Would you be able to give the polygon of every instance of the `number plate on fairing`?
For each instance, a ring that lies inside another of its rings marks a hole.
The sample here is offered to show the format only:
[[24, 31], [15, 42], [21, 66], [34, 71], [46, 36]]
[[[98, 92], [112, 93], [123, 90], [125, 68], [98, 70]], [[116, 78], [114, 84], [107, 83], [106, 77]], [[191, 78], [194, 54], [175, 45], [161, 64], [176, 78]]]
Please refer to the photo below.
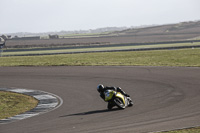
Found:
[[105, 101], [107, 101], [111, 100], [115, 92], [116, 91], [110, 90], [108, 90], [104, 92], [105, 96]]

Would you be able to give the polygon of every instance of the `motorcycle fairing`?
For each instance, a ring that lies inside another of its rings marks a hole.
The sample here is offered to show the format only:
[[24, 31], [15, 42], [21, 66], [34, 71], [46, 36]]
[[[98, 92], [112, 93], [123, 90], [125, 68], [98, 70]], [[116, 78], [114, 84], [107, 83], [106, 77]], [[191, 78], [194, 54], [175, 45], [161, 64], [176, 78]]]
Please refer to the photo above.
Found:
[[117, 97], [123, 100], [124, 105], [125, 103], [125, 99], [123, 95], [119, 92], [117, 92], [116, 97]]
[[115, 93], [116, 92], [112, 90], [108, 90], [104, 92], [105, 96], [105, 101], [108, 101], [112, 99]]

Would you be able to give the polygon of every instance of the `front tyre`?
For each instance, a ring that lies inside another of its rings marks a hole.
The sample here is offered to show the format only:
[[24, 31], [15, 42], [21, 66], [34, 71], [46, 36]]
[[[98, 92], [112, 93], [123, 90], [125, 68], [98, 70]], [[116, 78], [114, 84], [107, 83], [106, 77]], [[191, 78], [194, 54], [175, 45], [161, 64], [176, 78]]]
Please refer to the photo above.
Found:
[[114, 106], [112, 102], [108, 102], [107, 108], [109, 109], [107, 110], [111, 110], [115, 105]]

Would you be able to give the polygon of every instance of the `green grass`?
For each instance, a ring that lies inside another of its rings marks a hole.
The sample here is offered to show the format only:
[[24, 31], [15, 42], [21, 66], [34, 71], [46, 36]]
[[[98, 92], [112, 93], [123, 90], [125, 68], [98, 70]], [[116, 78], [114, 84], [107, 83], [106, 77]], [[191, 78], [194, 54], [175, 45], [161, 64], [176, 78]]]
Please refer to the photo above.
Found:
[[165, 132], [159, 132], [162, 133], [200, 133], [200, 127], [195, 127], [197, 128], [193, 128], [185, 129], [177, 130]]
[[25, 95], [16, 93], [0, 91], [0, 119], [4, 119], [18, 114], [23, 113], [34, 108], [38, 103], [38, 101], [32, 97]]
[[[106, 36], [107, 34], [107, 36], [112, 32], [104, 32], [100, 33], [88, 33], [76, 34], [72, 34], [60, 35], [60, 38], [64, 38], [62, 37], [66, 38], [70, 38], [83, 37], [95, 37]], [[111, 33], [111, 35], [112, 35], [112, 34]]]
[[[161, 48], [170, 47], [187, 46], [191, 46], [200, 45], [200, 42], [196, 42], [194, 43], [180, 43], [164, 44], [147, 45], [125, 46], [123, 46], [113, 47], [112, 45], [109, 47], [90, 48], [85, 48], [69, 49], [53, 50], [45, 50], [31, 51], [27, 51], [13, 52], [3, 52], [2, 54], [3, 56], [14, 55], [22, 55], [37, 54], [35, 55], [39, 54], [43, 54], [56, 53], [75, 52], [79, 52], [92, 51], [96, 51], [113, 50], [124, 50], [133, 49], [148, 48], [152, 48], [163, 47]], [[30, 50], [30, 48], [28, 49]]]
[[184, 49], [180, 50], [171, 50], [149, 51], [143, 51], [121, 52], [111, 52], [93, 53], [71, 54], [54, 55], [36, 56], [24, 56], [4, 57], [0, 57], [0, 66], [100, 66], [105, 66], [109, 65], [114, 66], [186, 66], [199, 67], [200, 65], [200, 49]]

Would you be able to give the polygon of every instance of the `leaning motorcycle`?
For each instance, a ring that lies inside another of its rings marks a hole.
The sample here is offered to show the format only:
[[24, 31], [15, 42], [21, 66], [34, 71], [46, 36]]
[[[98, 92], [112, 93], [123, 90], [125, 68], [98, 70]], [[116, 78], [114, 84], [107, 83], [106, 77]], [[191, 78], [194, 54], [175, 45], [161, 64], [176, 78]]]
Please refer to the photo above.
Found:
[[108, 109], [111, 109], [112, 107], [116, 106], [120, 109], [125, 109], [128, 105], [129, 107], [130, 103], [129, 101], [131, 100], [130, 97], [127, 97], [122, 94], [119, 92], [117, 92], [113, 90], [107, 90], [103, 93], [105, 93], [105, 101], [109, 103], [111, 106], [112, 104], [111, 108], [108, 107]]

